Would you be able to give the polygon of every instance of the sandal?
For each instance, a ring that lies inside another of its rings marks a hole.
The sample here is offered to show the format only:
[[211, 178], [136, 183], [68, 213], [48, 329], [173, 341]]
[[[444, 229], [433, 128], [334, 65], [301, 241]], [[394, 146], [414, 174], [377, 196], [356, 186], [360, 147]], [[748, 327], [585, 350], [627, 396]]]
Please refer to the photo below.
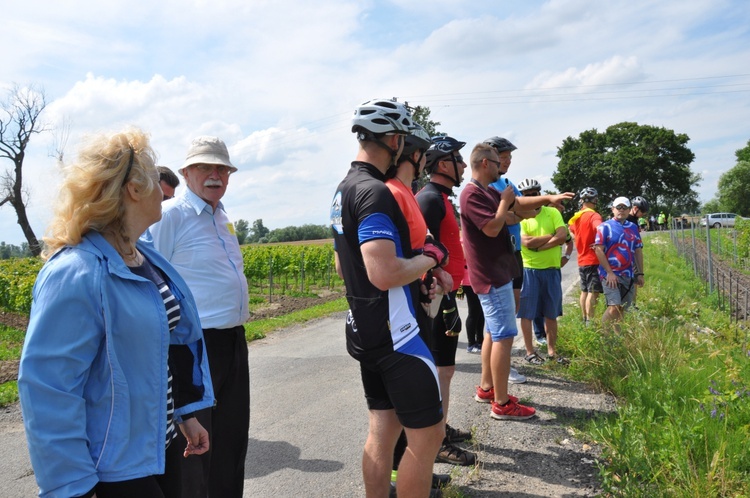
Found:
[[570, 364], [570, 360], [562, 356], [559, 355], [555, 356], [549, 356], [547, 360], [556, 362], [561, 365], [568, 365]]
[[524, 360], [529, 363], [535, 365], [542, 365], [544, 362], [543, 358], [539, 356], [537, 352], [532, 352], [534, 353], [529, 354], [524, 357]]

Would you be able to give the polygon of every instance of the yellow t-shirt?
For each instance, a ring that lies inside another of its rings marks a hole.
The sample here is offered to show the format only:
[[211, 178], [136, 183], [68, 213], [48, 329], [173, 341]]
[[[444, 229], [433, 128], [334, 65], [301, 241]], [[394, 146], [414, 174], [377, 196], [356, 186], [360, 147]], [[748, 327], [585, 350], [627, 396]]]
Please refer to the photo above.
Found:
[[[557, 209], [543, 206], [540, 212], [535, 218], [525, 219], [520, 222], [522, 235], [536, 236], [551, 235], [555, 233], [559, 227], [566, 227], [561, 214]], [[522, 255], [524, 268], [537, 269], [560, 268], [561, 264], [561, 254], [560, 247], [555, 247], [548, 249], [539, 251], [535, 251], [522, 246]]]

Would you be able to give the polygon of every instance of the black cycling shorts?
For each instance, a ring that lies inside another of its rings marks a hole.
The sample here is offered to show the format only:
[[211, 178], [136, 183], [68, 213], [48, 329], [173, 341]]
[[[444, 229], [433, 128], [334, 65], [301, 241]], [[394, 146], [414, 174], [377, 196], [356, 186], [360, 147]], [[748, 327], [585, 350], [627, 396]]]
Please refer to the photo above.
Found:
[[[431, 341], [432, 354], [436, 365], [440, 367], [454, 366], [459, 336], [448, 336], [445, 334], [446, 330], [446, 325], [442, 315], [446, 305], [446, 300], [443, 299], [437, 314], [433, 320], [431, 332], [432, 332]], [[450, 300], [450, 305], [456, 306], [456, 291], [449, 292]]]
[[394, 409], [400, 422], [404, 427], [415, 429], [430, 427], [440, 422], [443, 418], [442, 403], [436, 369], [424, 345], [425, 355], [418, 356], [396, 352], [391, 353], [374, 362], [360, 361], [361, 375], [368, 407], [371, 410], [383, 410]]
[[602, 282], [598, 272], [599, 265], [588, 265], [579, 267], [580, 287], [582, 292], [602, 293], [603, 291]]
[[514, 290], [519, 290], [522, 288], [524, 280], [524, 271], [523, 260], [521, 251], [516, 251], [515, 254], [516, 259], [519, 269], [520, 273], [519, 277], [513, 279], [513, 286], [512, 286]]

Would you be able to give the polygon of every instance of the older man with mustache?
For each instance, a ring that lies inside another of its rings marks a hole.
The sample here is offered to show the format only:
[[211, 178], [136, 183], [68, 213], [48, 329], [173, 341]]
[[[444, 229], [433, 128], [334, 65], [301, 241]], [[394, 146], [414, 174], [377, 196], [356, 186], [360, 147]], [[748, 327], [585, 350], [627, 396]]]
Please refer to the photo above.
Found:
[[183, 497], [219, 497], [240, 498], [243, 493], [245, 460], [248, 440], [249, 418], [249, 377], [248, 352], [243, 325], [248, 318], [248, 287], [243, 271], [243, 260], [233, 226], [220, 202], [226, 191], [230, 175], [238, 170], [230, 161], [226, 145], [216, 137], [202, 136], [194, 139], [179, 173], [184, 177], [188, 188], [179, 196], [164, 203], [162, 220], [149, 228], [155, 245], [187, 282], [195, 298], [204, 335], [216, 401], [215, 406], [199, 413], [197, 417], [210, 434], [211, 450], [203, 456], [186, 458], [182, 463]]

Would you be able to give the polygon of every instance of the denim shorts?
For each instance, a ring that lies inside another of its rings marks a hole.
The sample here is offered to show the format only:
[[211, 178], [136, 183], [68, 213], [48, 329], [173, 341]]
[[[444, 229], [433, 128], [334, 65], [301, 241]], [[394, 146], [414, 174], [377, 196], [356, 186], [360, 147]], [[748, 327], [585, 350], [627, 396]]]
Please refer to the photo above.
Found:
[[545, 269], [536, 269], [524, 268], [524, 284], [520, 296], [520, 304], [517, 317], [532, 320], [540, 315], [550, 319], [556, 319], [562, 315], [562, 299], [561, 276], [560, 270], [555, 268]]
[[491, 287], [489, 294], [478, 294], [479, 299], [485, 316], [485, 327], [489, 332], [493, 342], [498, 342], [501, 340], [515, 337], [518, 334], [515, 313], [515, 301], [513, 291], [513, 284], [510, 282], [500, 287]]

